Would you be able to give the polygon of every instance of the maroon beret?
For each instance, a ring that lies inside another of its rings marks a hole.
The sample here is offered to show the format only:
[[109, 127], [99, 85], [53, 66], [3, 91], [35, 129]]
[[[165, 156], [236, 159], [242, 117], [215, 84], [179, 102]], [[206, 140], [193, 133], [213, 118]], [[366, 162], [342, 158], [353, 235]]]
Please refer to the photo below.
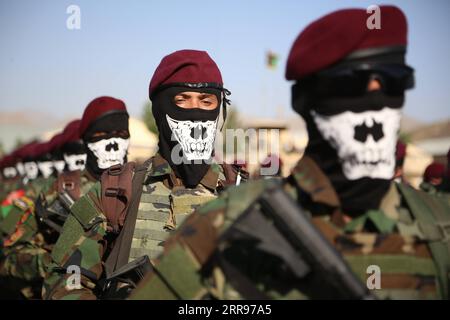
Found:
[[155, 90], [162, 85], [168, 85], [174, 83], [216, 83], [223, 87], [222, 77], [218, 67], [208, 54], [206, 51], [188, 50], [181, 50], [165, 56], [156, 69], [150, 82], [149, 91], [149, 96], [151, 97]]
[[11, 154], [9, 154], [2, 158], [0, 162], [0, 168], [4, 168], [6, 167], [13, 166], [16, 162], [16, 158]]
[[429, 182], [431, 179], [436, 178], [442, 178], [445, 172], [445, 167], [443, 164], [434, 162], [432, 164], [428, 165], [428, 166], [425, 171], [423, 177], [424, 181]]
[[64, 144], [80, 140], [79, 128], [80, 126], [81, 120], [74, 120], [70, 122], [69, 122], [61, 133], [54, 135], [50, 141], [51, 146], [52, 150], [61, 148]]
[[37, 152], [40, 150], [36, 147], [40, 145], [40, 143], [33, 141], [21, 147], [14, 152], [14, 155], [23, 160], [23, 159], [28, 158], [33, 158], [39, 155], [41, 155]]
[[397, 141], [396, 148], [396, 160], [399, 161], [404, 159], [406, 155], [406, 151], [407, 145], [401, 142], [402, 141]]
[[288, 58], [285, 75], [287, 80], [298, 80], [330, 66], [346, 57], [353, 52], [364, 49], [403, 46], [407, 45], [407, 24], [406, 17], [400, 9], [394, 6], [380, 6], [380, 29], [368, 29], [366, 20], [374, 13], [367, 13], [365, 9], [346, 9], [333, 12], [313, 22], [302, 31], [293, 44]]
[[84, 112], [81, 120], [79, 126], [79, 136], [82, 136], [89, 127], [91, 123], [98, 119], [104, 115], [116, 112], [122, 112], [127, 113], [126, 105], [123, 101], [115, 98], [106, 96], [102, 96], [95, 99], [89, 103]]

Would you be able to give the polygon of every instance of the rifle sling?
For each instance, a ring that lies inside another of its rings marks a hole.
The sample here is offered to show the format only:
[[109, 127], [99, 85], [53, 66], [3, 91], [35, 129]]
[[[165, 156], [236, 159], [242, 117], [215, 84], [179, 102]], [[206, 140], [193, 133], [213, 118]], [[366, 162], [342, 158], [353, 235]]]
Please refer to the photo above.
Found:
[[132, 183], [132, 194], [131, 201], [125, 220], [124, 225], [120, 232], [108, 257], [106, 260], [105, 265], [106, 277], [110, 278], [114, 271], [120, 268], [128, 263], [131, 247], [131, 243], [135, 227], [135, 226], [139, 204], [142, 192], [142, 186], [147, 169], [151, 159], [148, 159], [143, 165], [136, 168]]

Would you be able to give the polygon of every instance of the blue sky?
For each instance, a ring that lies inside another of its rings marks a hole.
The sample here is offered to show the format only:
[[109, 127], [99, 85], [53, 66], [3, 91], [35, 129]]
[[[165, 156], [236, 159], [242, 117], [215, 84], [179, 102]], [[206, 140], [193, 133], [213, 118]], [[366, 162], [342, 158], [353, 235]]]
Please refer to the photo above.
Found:
[[[291, 44], [302, 29], [309, 23], [332, 10], [349, 7], [367, 8], [373, 1], [274, 1], [259, 0], [199, 1], [171, 1], [39, 0], [0, 0], [0, 111], [29, 109], [54, 112], [63, 117], [79, 117], [88, 102], [99, 95], [109, 95], [124, 99], [132, 115], [140, 115], [147, 99], [148, 85], [153, 72], [163, 56], [173, 51], [185, 48], [207, 50], [220, 66], [226, 86], [232, 91], [232, 100], [241, 112], [250, 116], [272, 117], [294, 115], [290, 110], [290, 85], [284, 78], [284, 67]], [[434, 121], [450, 117], [450, 58], [450, 2], [445, 0], [426, 1], [422, 0], [404, 1], [387, 1], [402, 8], [409, 19], [409, 44], [408, 63], [416, 68], [416, 89], [408, 92], [405, 113], [422, 121]], [[67, 8], [72, 3], [81, 8], [81, 30], [66, 29]], [[281, 56], [277, 70], [268, 70], [265, 66], [265, 54], [269, 49]]]

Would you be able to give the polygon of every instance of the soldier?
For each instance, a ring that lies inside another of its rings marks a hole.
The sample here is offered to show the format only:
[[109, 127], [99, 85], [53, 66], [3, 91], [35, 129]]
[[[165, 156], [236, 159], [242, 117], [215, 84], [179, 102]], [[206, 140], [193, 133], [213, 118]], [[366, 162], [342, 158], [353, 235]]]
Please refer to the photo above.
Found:
[[395, 163], [395, 167], [394, 180], [399, 183], [406, 183], [405, 179], [404, 178], [404, 171], [403, 173], [404, 162], [406, 157], [406, 153], [407, 145], [402, 142], [399, 140], [397, 141], [395, 157], [396, 158]]
[[450, 194], [450, 148], [447, 154], [447, 167], [444, 173], [443, 181], [442, 182], [438, 187], [438, 189], [440, 192]]
[[[19, 263], [14, 259], [10, 259], [11, 256], [15, 256], [15, 249], [22, 249], [21, 244], [31, 242], [37, 226], [34, 217], [34, 200], [38, 193], [45, 189], [47, 176], [48, 172], [48, 156], [43, 156], [48, 150], [48, 143], [37, 143], [33, 142], [16, 151], [16, 155], [22, 159], [25, 175], [23, 179], [23, 188], [10, 192], [1, 207], [3, 218], [0, 224], [0, 234], [1, 238], [2, 254], [0, 258], [0, 272], [2, 287], [9, 289], [11, 297], [20, 297], [20, 295], [27, 297], [31, 297], [33, 293], [31, 288], [21, 281], [18, 283], [17, 279], [10, 279], [16, 268], [26, 268], [33, 262], [29, 260], [18, 261]], [[27, 251], [35, 255], [35, 246]], [[39, 169], [39, 165], [44, 170]]]
[[[26, 224], [17, 223], [15, 232], [7, 239], [8, 249], [6, 257], [2, 262], [0, 273], [14, 278], [14, 280], [33, 284], [34, 293], [26, 297], [41, 297], [42, 281], [45, 275], [45, 265], [51, 262], [49, 254], [58, 237], [70, 203], [78, 199], [90, 189], [97, 180], [104, 169], [98, 167], [99, 154], [92, 152], [87, 154], [85, 150], [99, 143], [106, 145], [122, 138], [125, 142], [125, 149], [112, 150], [113, 155], [105, 154], [108, 158], [99, 160], [109, 165], [122, 164], [126, 161], [126, 157], [129, 134], [128, 129], [128, 116], [125, 105], [121, 100], [109, 97], [100, 97], [92, 101], [87, 107], [82, 119], [70, 122], [60, 134], [54, 136], [49, 142], [55, 159], [54, 164], [55, 172], [63, 170], [55, 179], [47, 179], [47, 185], [39, 195], [31, 211], [33, 219], [28, 219]], [[84, 141], [80, 137], [80, 125], [84, 126], [84, 131], [91, 131], [83, 135]], [[63, 167], [57, 163], [63, 159]], [[95, 139], [91, 139], [95, 134]]]
[[3, 201], [8, 195], [12, 191], [16, 189], [20, 182], [21, 177], [18, 171], [15, 166], [16, 162], [16, 158], [14, 156], [14, 152], [2, 158], [0, 163], [1, 173], [0, 196], [0, 201]]
[[[174, 229], [198, 206], [215, 198], [220, 190], [229, 184], [235, 184], [237, 174], [233, 167], [212, 163], [214, 142], [218, 127], [221, 104], [225, 113], [227, 91], [223, 86], [221, 74], [215, 62], [203, 51], [181, 50], [164, 57], [155, 72], [150, 82], [149, 93], [159, 133], [159, 152], [138, 168], [132, 163], [112, 168], [102, 175], [101, 182], [97, 184], [73, 206], [58, 242], [51, 253], [54, 261], [52, 274], [45, 282], [44, 299], [85, 299], [106, 298], [123, 293], [115, 292], [115, 276], [124, 268], [129, 271], [128, 263], [143, 261], [149, 266], [148, 257], [152, 259], [161, 252], [163, 242]], [[73, 282], [69, 269], [78, 268], [81, 274], [81, 286], [77, 288]]]
[[[393, 182], [396, 143], [405, 91], [413, 86], [413, 69], [405, 64], [407, 20], [399, 8], [381, 5], [381, 29], [370, 30], [366, 26], [366, 10], [352, 9], [336, 11], [313, 22], [296, 39], [289, 54], [285, 78], [296, 81], [292, 88], [292, 106], [306, 120], [309, 140], [304, 156], [284, 183], [284, 190], [293, 197], [300, 206], [293, 206], [280, 188], [273, 188], [273, 180], [260, 180], [229, 189], [216, 200], [209, 203], [190, 216], [173, 237], [167, 240], [163, 254], [155, 264], [154, 269], [140, 284], [131, 297], [135, 299], [189, 299], [212, 298], [218, 299], [261, 298], [365, 298], [364, 290], [351, 280], [353, 290], [345, 290], [338, 284], [347, 283], [352, 274], [336, 271], [345, 269], [344, 265], [330, 267], [330, 257], [336, 256], [317, 249], [318, 238], [303, 217], [306, 209], [315, 226], [340, 253], [357, 277], [380, 298], [403, 299], [448, 298], [449, 243], [448, 230], [439, 227], [448, 224], [450, 212], [448, 206], [438, 199], [405, 185]], [[312, 234], [315, 241], [308, 241]]]
[[424, 172], [423, 177], [423, 181], [420, 185], [420, 189], [426, 192], [428, 192], [433, 194], [439, 191], [436, 189], [443, 183], [443, 179], [445, 174], [445, 166], [440, 163], [434, 162], [427, 166]]

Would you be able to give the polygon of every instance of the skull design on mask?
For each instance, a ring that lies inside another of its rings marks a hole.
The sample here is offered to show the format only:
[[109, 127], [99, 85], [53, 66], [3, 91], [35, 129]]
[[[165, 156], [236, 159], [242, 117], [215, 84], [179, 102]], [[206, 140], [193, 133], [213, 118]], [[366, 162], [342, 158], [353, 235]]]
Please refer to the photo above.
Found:
[[53, 172], [53, 165], [52, 161], [41, 161], [43, 162], [38, 162], [38, 166], [39, 170], [44, 178], [47, 179]]
[[32, 180], [37, 178], [39, 171], [37, 164], [34, 162], [25, 162], [24, 165], [24, 170], [28, 179]]
[[100, 169], [106, 169], [114, 165], [119, 164], [123, 164], [126, 156], [129, 144], [129, 139], [127, 139], [112, 137], [114, 138], [105, 139], [95, 142], [88, 143], [87, 146], [93, 153], [97, 159], [97, 164]]
[[5, 167], [3, 170], [3, 176], [6, 178], [12, 178], [16, 177], [17, 173], [17, 172], [16, 168], [12, 167]]
[[166, 114], [166, 118], [170, 128], [176, 140], [181, 146], [184, 154], [187, 160], [206, 160], [210, 159], [213, 150], [217, 124], [217, 119], [213, 121], [182, 121], [173, 119]]
[[22, 176], [26, 175], [24, 164], [21, 162], [20, 162], [16, 164], [16, 168], [20, 176]]
[[67, 165], [69, 171], [84, 170], [86, 162], [87, 156], [87, 154], [68, 154], [64, 153], [64, 159]]
[[321, 134], [337, 152], [340, 161], [342, 165], [342, 170], [345, 177], [350, 180], [356, 180], [365, 177], [383, 179], [390, 179], [393, 177], [395, 164], [395, 151], [398, 131], [400, 126], [401, 110], [385, 107], [381, 110], [377, 111], [368, 111], [357, 113], [347, 111], [336, 115], [328, 116], [321, 115], [311, 110], [311, 114], [318, 129]]
[[54, 160], [53, 163], [54, 168], [55, 168], [58, 173], [62, 173], [64, 169], [65, 165], [65, 161], [63, 160]]

